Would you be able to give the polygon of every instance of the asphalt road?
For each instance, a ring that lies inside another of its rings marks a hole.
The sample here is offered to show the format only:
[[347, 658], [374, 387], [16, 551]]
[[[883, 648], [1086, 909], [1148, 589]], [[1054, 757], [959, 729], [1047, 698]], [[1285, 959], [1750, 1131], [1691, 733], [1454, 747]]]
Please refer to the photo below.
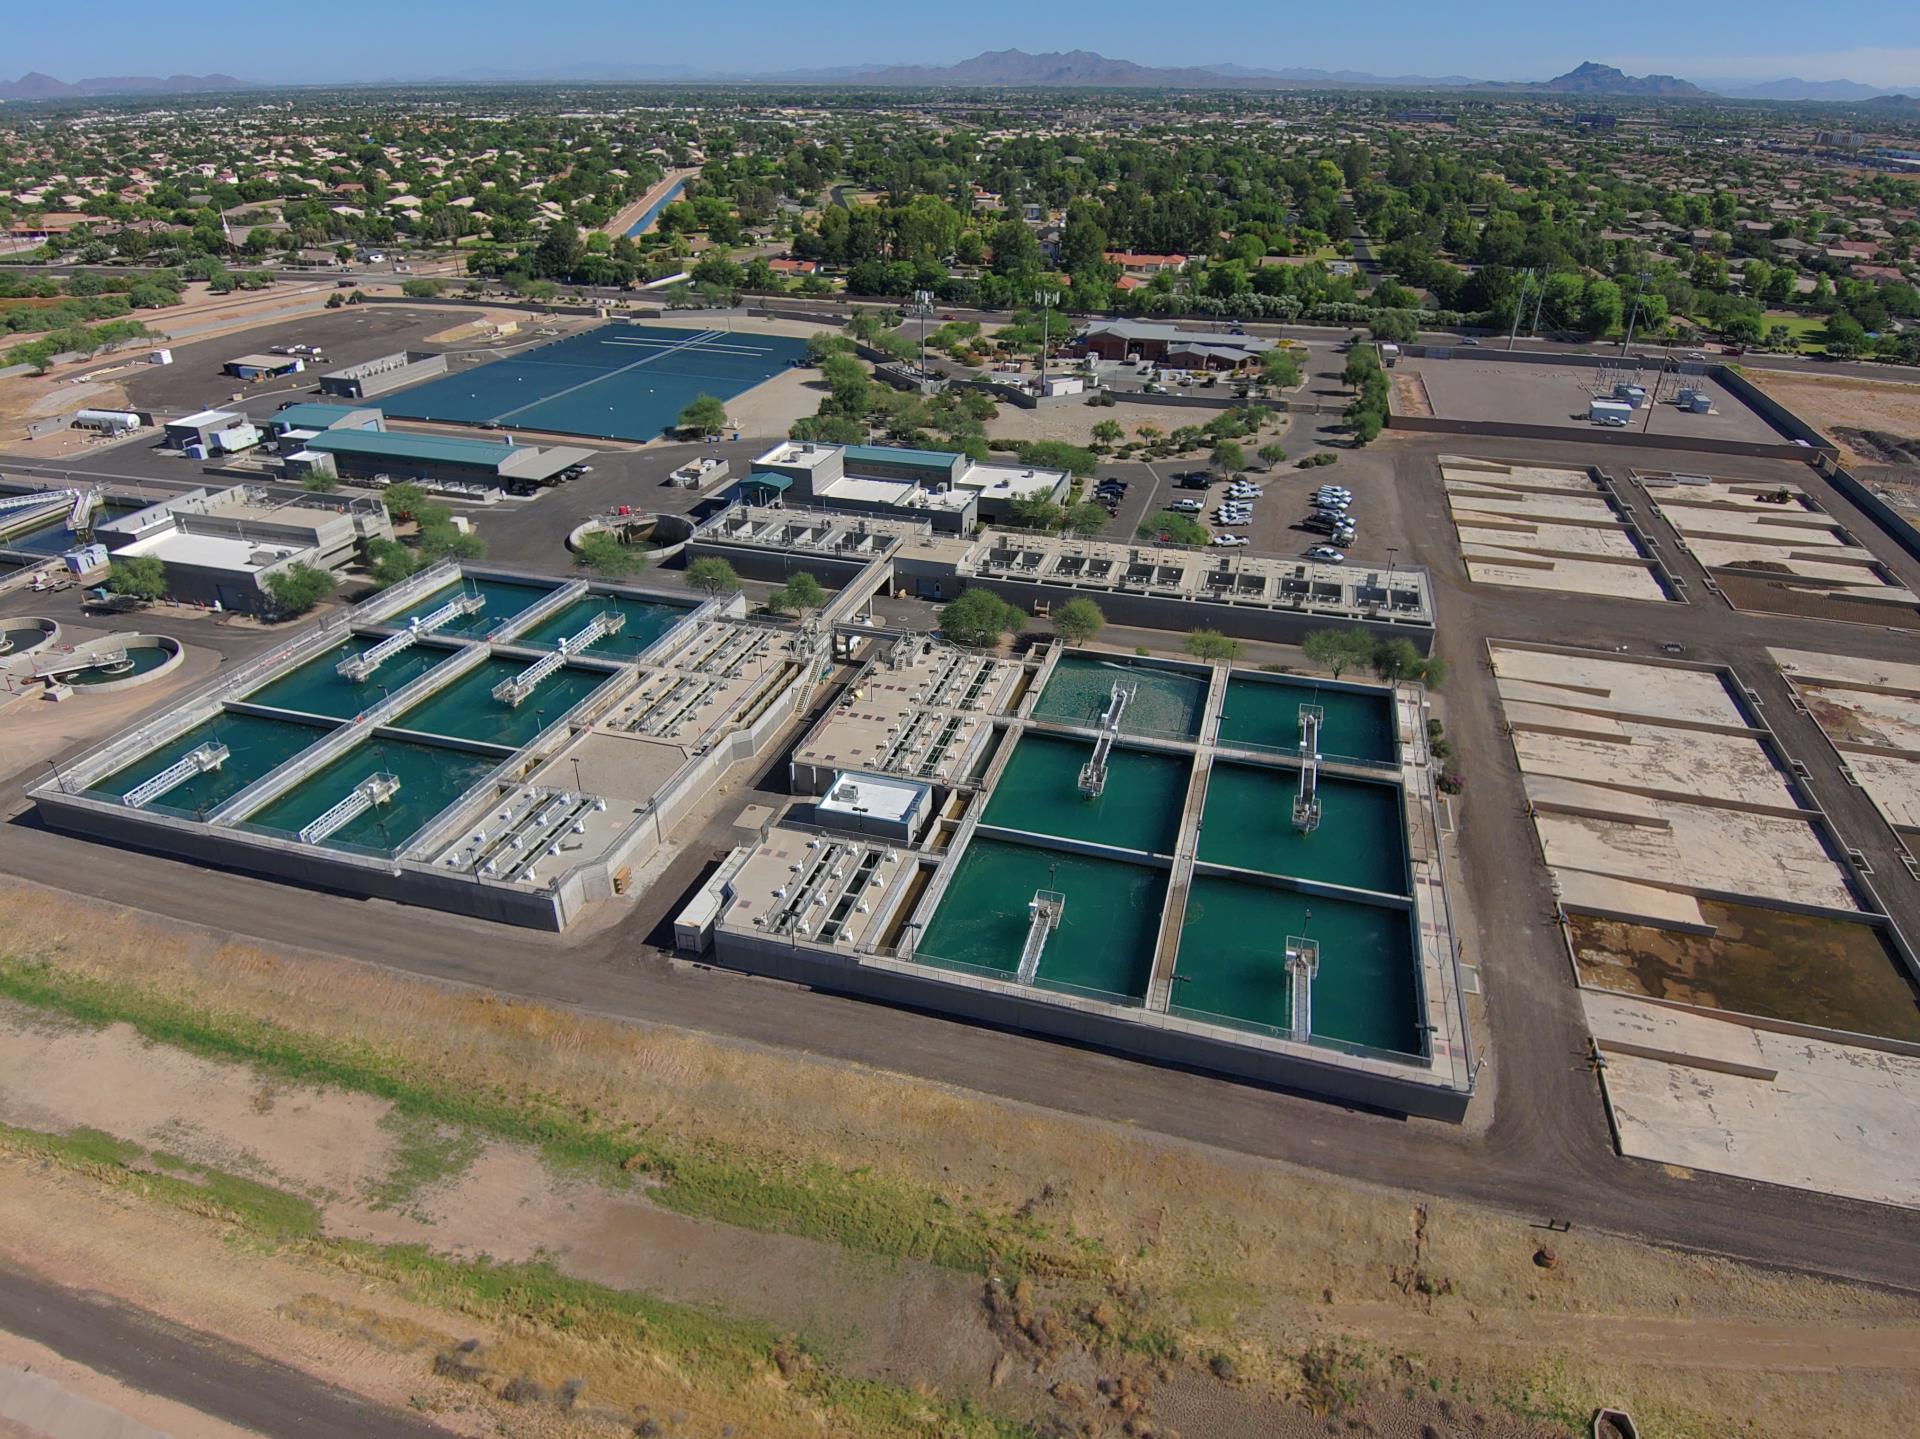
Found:
[[448, 1439], [452, 1432], [400, 1411], [385, 1408], [213, 1336], [181, 1327], [96, 1293], [55, 1285], [21, 1270], [0, 1266], [0, 1328], [48, 1347], [67, 1359], [141, 1390], [162, 1396], [271, 1439], [335, 1439]]

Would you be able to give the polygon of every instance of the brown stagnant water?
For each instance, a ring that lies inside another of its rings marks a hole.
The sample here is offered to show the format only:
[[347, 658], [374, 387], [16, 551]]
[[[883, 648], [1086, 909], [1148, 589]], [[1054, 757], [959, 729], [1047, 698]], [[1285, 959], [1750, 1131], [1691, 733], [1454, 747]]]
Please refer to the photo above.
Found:
[[1881, 933], [1869, 924], [1703, 900], [1699, 907], [1716, 934], [1700, 935], [1584, 915], [1572, 915], [1570, 922], [1581, 981], [1592, 987], [1862, 1034], [1920, 1042], [1920, 997]]

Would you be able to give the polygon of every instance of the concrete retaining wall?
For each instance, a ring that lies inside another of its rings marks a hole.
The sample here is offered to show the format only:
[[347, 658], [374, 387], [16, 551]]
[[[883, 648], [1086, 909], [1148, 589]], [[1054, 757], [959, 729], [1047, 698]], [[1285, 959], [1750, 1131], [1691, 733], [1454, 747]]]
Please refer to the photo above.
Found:
[[489, 884], [416, 865], [385, 862], [286, 843], [259, 836], [221, 832], [193, 822], [82, 797], [43, 792], [36, 797], [41, 816], [55, 829], [137, 850], [286, 881], [304, 888], [325, 887], [531, 928], [557, 930], [563, 924], [559, 896], [552, 892], [531, 892]]
[[1597, 427], [1583, 428], [1407, 415], [1397, 412], [1388, 416], [1388, 428], [1404, 431], [1552, 441], [1562, 443], [1600, 444], [1647, 449], [1728, 454], [1805, 462], [1810, 458], [1808, 449], [1784, 441], [1777, 443], [1735, 441], [1694, 436], [1644, 434], [1638, 431]]
[[1824, 478], [1877, 523], [1888, 536], [1911, 556], [1920, 559], [1920, 532], [1911, 520], [1872, 492], [1864, 483], [1836, 463], [1832, 457], [1823, 453], [1816, 458], [1815, 467]]
[[[1038, 600], [1057, 606], [1074, 597], [1093, 599], [1110, 624], [1174, 631], [1210, 628], [1236, 638], [1297, 645], [1312, 630], [1358, 626], [1383, 636], [1408, 639], [1423, 656], [1432, 652], [1433, 626], [1413, 622], [1326, 612], [1238, 605], [1195, 598], [1171, 598], [1097, 589], [958, 575], [943, 567], [924, 576], [934, 581], [939, 593], [930, 597], [949, 601], [966, 588], [983, 587], [1030, 612]], [[915, 578], [910, 559], [896, 556], [896, 567], [904, 581]]]
[[1006, 992], [1003, 987], [949, 982], [930, 970], [923, 974], [858, 962], [852, 957], [724, 930], [716, 936], [716, 957], [721, 964], [823, 990], [913, 1007], [1072, 1041], [1156, 1062], [1193, 1067], [1261, 1083], [1301, 1090], [1379, 1109], [1456, 1122], [1464, 1118], [1469, 1096], [1409, 1077], [1405, 1079], [1283, 1050], [1252, 1035], [1239, 1040], [1213, 1035], [1165, 1016], [1126, 1018], [1089, 1005], [1036, 999]]

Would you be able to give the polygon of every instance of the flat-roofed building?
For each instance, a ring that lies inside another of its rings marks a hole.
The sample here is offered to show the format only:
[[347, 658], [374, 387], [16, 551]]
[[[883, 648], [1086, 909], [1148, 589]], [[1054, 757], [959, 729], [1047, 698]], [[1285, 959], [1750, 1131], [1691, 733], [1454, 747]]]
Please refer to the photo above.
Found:
[[893, 512], [924, 516], [940, 531], [963, 534], [977, 524], [1009, 520], [1014, 501], [1025, 498], [1064, 501], [1072, 482], [1066, 471], [1018, 465], [977, 462], [961, 453], [866, 445], [841, 446], [811, 441], [785, 441], [760, 456], [741, 488], [743, 497], [765, 499], [777, 496], [785, 503], [883, 514]]
[[169, 596], [178, 602], [251, 613], [271, 608], [266, 582], [270, 575], [297, 564], [334, 571], [355, 559], [369, 538], [392, 538], [392, 527], [384, 507], [375, 500], [277, 494], [258, 486], [237, 486], [221, 490], [199, 489], [99, 524], [94, 535], [116, 561], [140, 556], [158, 559], [166, 569]]

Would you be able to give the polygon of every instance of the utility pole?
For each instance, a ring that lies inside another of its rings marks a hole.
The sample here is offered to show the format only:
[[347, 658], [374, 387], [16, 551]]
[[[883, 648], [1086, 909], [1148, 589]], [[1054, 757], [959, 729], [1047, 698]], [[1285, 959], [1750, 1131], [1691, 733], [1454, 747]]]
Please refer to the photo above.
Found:
[[1524, 299], [1528, 283], [1533, 275], [1530, 269], [1521, 272], [1521, 283], [1514, 302], [1514, 312], [1507, 350], [1512, 351], [1515, 345], [1520, 316], [1524, 307]]
[[1050, 331], [1049, 322], [1051, 305], [1059, 300], [1058, 292], [1043, 288], [1035, 291], [1034, 300], [1041, 305], [1043, 312], [1043, 340], [1040, 361], [1040, 393], [1043, 398], [1046, 394], [1047, 380], [1047, 363]]
[[927, 323], [933, 312], [933, 293], [928, 290], [915, 290], [911, 304], [908, 308], [908, 313], [917, 316], [920, 322], [919, 388], [922, 393], [926, 391], [929, 379], [926, 360], [926, 345]]
[[1638, 282], [1628, 324], [1621, 348], [1621, 353], [1624, 358], [1629, 351], [1646, 283], [1651, 277], [1650, 272], [1642, 270], [1638, 275]]

